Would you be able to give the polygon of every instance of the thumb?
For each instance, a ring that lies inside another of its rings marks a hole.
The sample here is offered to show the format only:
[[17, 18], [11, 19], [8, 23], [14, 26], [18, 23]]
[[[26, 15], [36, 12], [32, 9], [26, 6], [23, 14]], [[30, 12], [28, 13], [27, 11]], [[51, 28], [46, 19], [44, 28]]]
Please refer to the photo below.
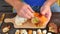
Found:
[[43, 15], [45, 15], [46, 14], [46, 10], [42, 10], [41, 13]]
[[40, 12], [42, 13], [40, 14], [45, 15], [45, 12], [43, 11]]
[[41, 7], [40, 12], [42, 15], [45, 15], [46, 11], [44, 7]]

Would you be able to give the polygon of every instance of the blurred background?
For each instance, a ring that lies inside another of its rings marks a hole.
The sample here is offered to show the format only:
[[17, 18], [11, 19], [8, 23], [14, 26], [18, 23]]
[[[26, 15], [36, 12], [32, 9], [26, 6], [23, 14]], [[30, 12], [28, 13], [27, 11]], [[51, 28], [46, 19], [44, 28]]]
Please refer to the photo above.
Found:
[[60, 12], [60, 0], [57, 0], [57, 2], [51, 6], [52, 13], [53, 12]]
[[0, 0], [0, 12], [5, 12], [3, 13], [8, 12], [12, 12], [12, 6], [9, 5], [9, 4], [2, 0]]

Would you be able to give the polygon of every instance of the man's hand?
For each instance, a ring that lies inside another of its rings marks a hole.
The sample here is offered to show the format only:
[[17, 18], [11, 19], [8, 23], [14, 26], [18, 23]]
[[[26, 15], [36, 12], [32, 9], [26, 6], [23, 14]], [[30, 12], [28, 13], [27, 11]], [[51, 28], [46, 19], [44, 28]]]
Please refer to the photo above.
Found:
[[[26, 4], [23, 4], [21, 7], [20, 6], [18, 10], [17, 8], [17, 14], [21, 17], [28, 18], [29, 19], [33, 17], [34, 17], [33, 12], [34, 12], [30, 6]], [[17, 7], [18, 7], [18, 6], [17, 5]]]
[[51, 11], [50, 7], [51, 6], [43, 5], [40, 10], [41, 14], [45, 16], [47, 19], [48, 20], [46, 24], [48, 23], [50, 19], [52, 14], [51, 15]]
[[28, 18], [29, 19], [33, 17], [34, 17], [33, 12], [34, 12], [28, 4], [25, 4], [19, 0], [4, 0], [11, 5], [11, 7], [12, 5], [15, 10], [16, 8], [17, 14], [21, 17]]

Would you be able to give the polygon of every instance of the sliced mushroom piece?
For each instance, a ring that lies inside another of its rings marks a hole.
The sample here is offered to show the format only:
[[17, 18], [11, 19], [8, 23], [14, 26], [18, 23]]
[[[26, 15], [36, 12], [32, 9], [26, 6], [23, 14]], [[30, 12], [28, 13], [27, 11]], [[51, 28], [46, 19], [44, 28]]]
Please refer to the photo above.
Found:
[[15, 34], [19, 34], [20, 31], [18, 30], [16, 30]]
[[10, 30], [8, 29], [10, 28], [6, 27], [1, 30], [4, 32], [4, 33]]
[[37, 32], [37, 34], [42, 34], [42, 33], [41, 29], [38, 29]]
[[26, 30], [24, 29], [25, 30], [21, 30], [21, 34], [28, 34]]

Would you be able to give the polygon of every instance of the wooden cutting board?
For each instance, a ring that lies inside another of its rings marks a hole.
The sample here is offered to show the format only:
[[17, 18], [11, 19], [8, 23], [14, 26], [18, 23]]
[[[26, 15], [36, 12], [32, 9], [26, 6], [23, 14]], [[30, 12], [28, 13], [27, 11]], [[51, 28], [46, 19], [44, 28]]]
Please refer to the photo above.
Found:
[[33, 24], [30, 22], [32, 21], [27, 21], [24, 23], [22, 24], [24, 25], [16, 25], [15, 22], [15, 17], [13, 18], [8, 18], [4, 19], [4, 22], [7, 23], [13, 23], [15, 28], [38, 28]]

